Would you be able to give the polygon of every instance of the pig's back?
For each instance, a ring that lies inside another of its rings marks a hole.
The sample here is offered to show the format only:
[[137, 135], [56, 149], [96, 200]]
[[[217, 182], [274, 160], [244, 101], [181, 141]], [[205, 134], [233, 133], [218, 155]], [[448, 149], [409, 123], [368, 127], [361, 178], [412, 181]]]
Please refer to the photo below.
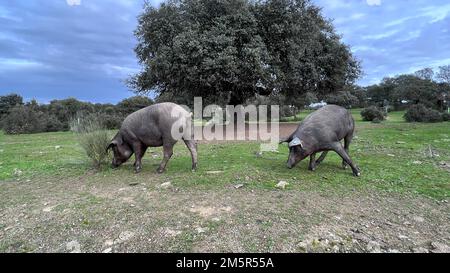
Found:
[[354, 128], [354, 120], [348, 110], [342, 107], [335, 105], [328, 105], [312, 113], [304, 119], [300, 125], [299, 129], [303, 134], [315, 137], [318, 141], [337, 141], [343, 139], [349, 132], [353, 132]]

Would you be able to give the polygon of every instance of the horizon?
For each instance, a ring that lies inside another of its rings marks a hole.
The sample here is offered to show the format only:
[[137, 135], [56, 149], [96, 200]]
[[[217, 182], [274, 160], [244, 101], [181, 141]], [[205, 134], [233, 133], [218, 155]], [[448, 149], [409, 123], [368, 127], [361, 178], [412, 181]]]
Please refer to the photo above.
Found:
[[[133, 33], [137, 25], [137, 17], [142, 11], [143, 1], [122, 0], [118, 1], [56, 0], [41, 2], [20, 0], [0, 4], [0, 95], [15, 93], [21, 95], [26, 102], [34, 99], [43, 104], [48, 103], [52, 100], [73, 97], [81, 101], [96, 103], [110, 103], [115, 104], [124, 99], [135, 95], [123, 83], [127, 76], [140, 70], [133, 49], [136, 43]], [[422, 0], [412, 1], [360, 0], [312, 0], [314, 4], [320, 6], [325, 17], [332, 19], [337, 33], [342, 34], [342, 39], [351, 49], [353, 54], [362, 62], [363, 76], [357, 81], [357, 85], [366, 86], [378, 83], [385, 77], [411, 73], [425, 67], [437, 68], [442, 65], [450, 64], [450, 35], [447, 28], [450, 22], [450, 4], [443, 0], [427, 1]], [[152, 0], [151, 3], [156, 7], [162, 0]]]

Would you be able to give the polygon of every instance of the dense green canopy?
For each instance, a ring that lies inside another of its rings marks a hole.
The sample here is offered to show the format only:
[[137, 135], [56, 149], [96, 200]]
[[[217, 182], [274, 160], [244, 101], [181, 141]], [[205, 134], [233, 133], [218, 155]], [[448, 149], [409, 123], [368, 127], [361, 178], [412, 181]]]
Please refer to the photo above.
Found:
[[138, 93], [156, 92], [163, 97], [182, 102], [188, 102], [195, 96], [202, 96], [206, 101], [221, 104], [239, 104], [256, 95], [280, 94], [294, 98], [311, 92], [320, 96], [335, 92], [357, 79], [360, 73], [360, 67], [348, 48], [340, 39], [329, 20], [323, 17], [319, 8], [307, 0], [270, 0], [260, 1], [238, 0], [170, 0], [155, 8], [148, 4], [139, 19], [139, 25], [135, 33], [139, 43], [135, 50], [143, 70], [129, 80], [129, 85]]

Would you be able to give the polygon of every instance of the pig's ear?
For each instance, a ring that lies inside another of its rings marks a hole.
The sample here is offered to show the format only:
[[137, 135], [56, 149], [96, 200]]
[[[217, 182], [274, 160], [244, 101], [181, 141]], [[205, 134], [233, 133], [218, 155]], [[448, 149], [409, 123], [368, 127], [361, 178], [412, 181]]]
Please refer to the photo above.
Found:
[[284, 138], [280, 139], [280, 140], [279, 144], [286, 143], [288, 143], [292, 141], [292, 136], [291, 136]]
[[289, 148], [299, 146], [302, 148], [303, 148], [303, 144], [301, 140], [297, 137], [295, 137], [289, 144]]
[[106, 153], [107, 152], [115, 146], [117, 146], [117, 143], [114, 141], [112, 141], [106, 149]]

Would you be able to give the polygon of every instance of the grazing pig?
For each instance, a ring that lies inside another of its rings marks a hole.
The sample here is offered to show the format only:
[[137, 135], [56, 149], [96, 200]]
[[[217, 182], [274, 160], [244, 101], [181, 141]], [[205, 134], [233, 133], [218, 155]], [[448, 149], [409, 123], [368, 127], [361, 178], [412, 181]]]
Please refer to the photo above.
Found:
[[[297, 130], [289, 137], [280, 142], [288, 142], [290, 151], [287, 167], [291, 169], [298, 163], [307, 157], [310, 156], [309, 170], [314, 171], [319, 164], [324, 160], [329, 151], [335, 151], [343, 159], [343, 163], [344, 170], [349, 164], [355, 176], [360, 176], [360, 172], [351, 159], [349, 155], [349, 146], [353, 138], [355, 126], [355, 122], [351, 114], [344, 108], [334, 105], [328, 105], [314, 112], [305, 118], [300, 124]], [[315, 161], [316, 153], [323, 152], [319, 159]], [[340, 142], [344, 138], [344, 146]]]
[[128, 160], [134, 153], [136, 160], [134, 166], [137, 173], [141, 171], [142, 167], [141, 160], [148, 147], [163, 147], [164, 157], [158, 169], [158, 173], [163, 173], [169, 160], [173, 154], [173, 146], [182, 138], [190, 151], [192, 158], [192, 168], [194, 171], [197, 167], [197, 145], [193, 136], [192, 115], [179, 105], [172, 103], [162, 103], [150, 106], [133, 113], [126, 118], [123, 123], [120, 130], [107, 148], [107, 150], [112, 149], [114, 153], [114, 157], [112, 163], [113, 168], [117, 168]]

